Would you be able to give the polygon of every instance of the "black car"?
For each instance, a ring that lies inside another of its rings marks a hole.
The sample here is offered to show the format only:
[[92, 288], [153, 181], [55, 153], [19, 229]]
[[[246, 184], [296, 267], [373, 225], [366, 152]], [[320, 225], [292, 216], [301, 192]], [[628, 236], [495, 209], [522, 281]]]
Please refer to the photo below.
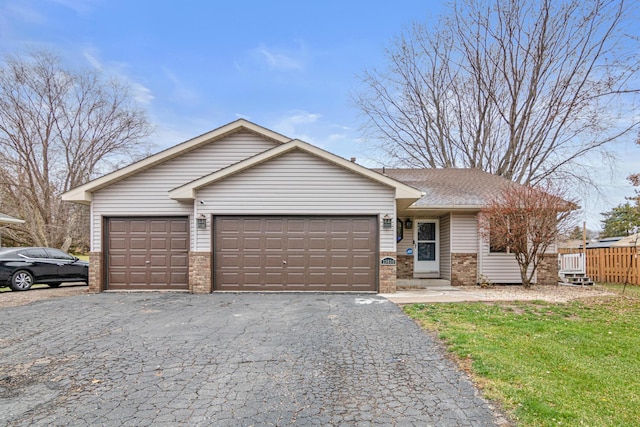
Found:
[[35, 283], [47, 284], [51, 287], [56, 287], [65, 282], [83, 282], [88, 283], [88, 262], [81, 260], [58, 249], [38, 247], [20, 247], [18, 248], [0, 248], [0, 287], [8, 286], [15, 291], [22, 291], [27, 290]]

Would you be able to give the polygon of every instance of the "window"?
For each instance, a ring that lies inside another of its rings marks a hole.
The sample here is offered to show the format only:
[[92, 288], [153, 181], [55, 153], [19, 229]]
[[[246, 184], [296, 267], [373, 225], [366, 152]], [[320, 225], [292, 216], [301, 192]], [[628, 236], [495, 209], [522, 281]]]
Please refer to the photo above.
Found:
[[49, 252], [50, 258], [59, 259], [70, 261], [74, 261], [75, 259], [76, 258], [60, 250], [54, 249], [47, 249], [48, 254]]
[[28, 249], [21, 252], [20, 254], [29, 258], [36, 259], [44, 259], [49, 258], [49, 257], [45, 250], [41, 248], [31, 248], [33, 249]]

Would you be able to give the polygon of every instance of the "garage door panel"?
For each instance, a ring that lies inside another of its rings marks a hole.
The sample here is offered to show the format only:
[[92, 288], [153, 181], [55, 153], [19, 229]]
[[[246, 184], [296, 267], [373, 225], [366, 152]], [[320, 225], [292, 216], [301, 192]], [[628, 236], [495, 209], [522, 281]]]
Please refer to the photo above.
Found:
[[303, 219], [293, 219], [291, 218], [286, 221], [286, 224], [288, 233], [305, 233], [305, 227], [307, 222]]
[[106, 229], [108, 234], [106, 252], [107, 289], [129, 289], [133, 290], [152, 289], [188, 289], [188, 274], [189, 222], [186, 217], [138, 217], [134, 218], [108, 218]]
[[262, 229], [262, 221], [257, 219], [249, 219], [242, 222], [242, 230], [246, 233], [254, 232], [255, 233], [260, 233]]
[[236, 236], [223, 236], [225, 237], [221, 237], [220, 241], [221, 245], [220, 244], [220, 249], [225, 250], [238, 250], [240, 247], [240, 239]]
[[309, 240], [309, 249], [312, 250], [326, 251], [328, 249], [327, 246], [327, 241], [326, 237], [310, 237]]
[[111, 248], [120, 249], [125, 249], [126, 245], [126, 239], [122, 238], [111, 237], [109, 240], [109, 245]]
[[147, 234], [148, 230], [148, 222], [144, 220], [131, 220], [129, 224], [129, 232], [132, 233], [138, 233]]
[[257, 256], [259, 257], [257, 258], [264, 259], [264, 266], [267, 268], [276, 268], [280, 269], [283, 268], [283, 259], [281, 254], [276, 254], [272, 255], [268, 254], [262, 254]]
[[284, 240], [282, 236], [278, 236], [280, 237], [266, 237], [265, 239], [266, 245], [265, 243], [265, 248], [268, 250], [283, 250], [285, 247]]
[[168, 264], [172, 267], [188, 267], [188, 258], [189, 257], [184, 254], [174, 254], [170, 255], [170, 264]]
[[167, 272], [168, 271], [151, 271], [150, 274], [150, 280], [152, 284], [160, 284], [170, 282]]
[[168, 247], [168, 239], [164, 238], [156, 237], [151, 237], [149, 241], [149, 246], [151, 250], [158, 250], [165, 251]]
[[[282, 270], [275, 272], [266, 272], [265, 276], [265, 280], [264, 282], [266, 286], [280, 286], [284, 283], [286, 283], [286, 281], [284, 281], [284, 275]], [[256, 279], [259, 280], [261, 283], [261, 279]]]
[[328, 253], [324, 253], [318, 254], [314, 253], [309, 255], [309, 264], [308, 264], [310, 268], [315, 268], [328, 269], [330, 265], [329, 260], [331, 255]]
[[[129, 246], [128, 244], [129, 249], [134, 250], [140, 249], [142, 250], [146, 250], [147, 246], [147, 238], [145, 237], [130, 237], [128, 240]], [[110, 248], [112, 249], [112, 250], [117, 248], [114, 247]], [[126, 241], [124, 244], [126, 245]]]
[[[230, 217], [221, 216], [214, 219], [215, 238], [214, 243], [214, 290], [306, 290], [375, 291], [377, 287], [377, 219], [372, 217]], [[364, 274], [355, 276], [353, 269], [364, 269]]]
[[146, 264], [147, 258], [146, 254], [131, 254], [128, 258], [128, 265], [131, 267], [144, 267]]
[[153, 220], [149, 223], [150, 227], [149, 228], [151, 233], [167, 234], [169, 226], [170, 226], [169, 221], [163, 220]]
[[257, 236], [253, 237], [245, 237], [242, 242], [243, 244], [242, 250], [261, 250], [263, 241], [260, 237], [261, 236]]
[[125, 256], [123, 255], [110, 255], [108, 259], [108, 262], [110, 266], [121, 267], [123, 267], [127, 265]]
[[171, 219], [170, 224], [171, 229], [170, 230], [172, 234], [177, 233], [188, 233], [189, 229], [188, 227], [189, 227], [188, 221], [180, 220], [172, 220]]
[[326, 234], [328, 231], [328, 227], [327, 220], [325, 219], [311, 219], [309, 222], [309, 232], [312, 233], [321, 233]]
[[302, 237], [294, 237], [288, 236], [287, 241], [286, 240], [287, 247], [286, 248], [291, 251], [292, 250], [300, 250], [300, 251], [304, 250], [306, 245], [306, 241], [305, 237], [301, 236]]
[[349, 239], [346, 237], [332, 237], [329, 242], [331, 251], [342, 250], [347, 250], [349, 246]]
[[157, 254], [155, 255], [151, 255], [149, 258], [149, 263], [151, 267], [160, 267], [162, 268], [170, 265], [168, 262], [168, 256], [165, 254]]
[[303, 254], [290, 254], [286, 256], [287, 266], [288, 269], [295, 268], [304, 268], [307, 263], [308, 256], [307, 256]]

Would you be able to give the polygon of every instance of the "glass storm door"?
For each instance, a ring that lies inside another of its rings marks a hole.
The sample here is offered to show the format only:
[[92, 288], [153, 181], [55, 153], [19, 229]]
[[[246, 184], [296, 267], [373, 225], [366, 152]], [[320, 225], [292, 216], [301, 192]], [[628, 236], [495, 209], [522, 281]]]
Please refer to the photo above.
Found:
[[438, 241], [439, 233], [437, 220], [415, 220], [415, 241], [414, 264], [414, 273], [434, 273], [439, 274], [439, 245]]

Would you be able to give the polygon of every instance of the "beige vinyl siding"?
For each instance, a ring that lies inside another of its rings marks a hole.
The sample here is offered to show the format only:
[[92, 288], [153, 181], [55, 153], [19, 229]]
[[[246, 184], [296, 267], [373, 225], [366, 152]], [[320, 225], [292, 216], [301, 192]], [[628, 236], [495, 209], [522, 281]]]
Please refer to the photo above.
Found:
[[[380, 251], [396, 251], [395, 228], [383, 229], [381, 218], [387, 214], [395, 218], [395, 190], [312, 155], [301, 151], [296, 150], [258, 165], [198, 190], [197, 198], [205, 201], [206, 205], [198, 207], [198, 212], [213, 215], [220, 214], [241, 215], [375, 215], [379, 217]], [[198, 232], [198, 250], [211, 250], [210, 230]]]
[[451, 227], [450, 214], [447, 214], [439, 217], [440, 247], [440, 278], [450, 280], [451, 278]]
[[513, 254], [505, 253], [490, 253], [488, 241], [481, 240], [481, 257], [479, 269], [480, 274], [494, 283], [521, 283], [521, 279], [518, 264]]
[[[413, 247], [413, 235], [414, 231], [413, 228], [410, 230], [404, 229], [404, 233], [403, 240], [397, 243], [397, 255], [407, 255], [406, 250]], [[403, 221], [403, 225], [406, 221], [407, 217], [400, 216], [399, 218]], [[415, 218], [411, 218], [413, 222]]]
[[478, 253], [478, 242], [479, 236], [477, 216], [474, 214], [452, 214], [450, 227], [451, 229], [451, 253]]
[[[240, 132], [218, 140], [118, 182], [93, 194], [92, 213], [92, 250], [101, 251], [101, 222], [103, 216], [134, 216], [138, 215], [157, 216], [191, 215], [193, 211], [193, 203], [180, 203], [167, 197], [169, 190], [243, 160], [274, 147], [278, 143], [249, 132]], [[193, 242], [193, 223], [191, 241]]]

